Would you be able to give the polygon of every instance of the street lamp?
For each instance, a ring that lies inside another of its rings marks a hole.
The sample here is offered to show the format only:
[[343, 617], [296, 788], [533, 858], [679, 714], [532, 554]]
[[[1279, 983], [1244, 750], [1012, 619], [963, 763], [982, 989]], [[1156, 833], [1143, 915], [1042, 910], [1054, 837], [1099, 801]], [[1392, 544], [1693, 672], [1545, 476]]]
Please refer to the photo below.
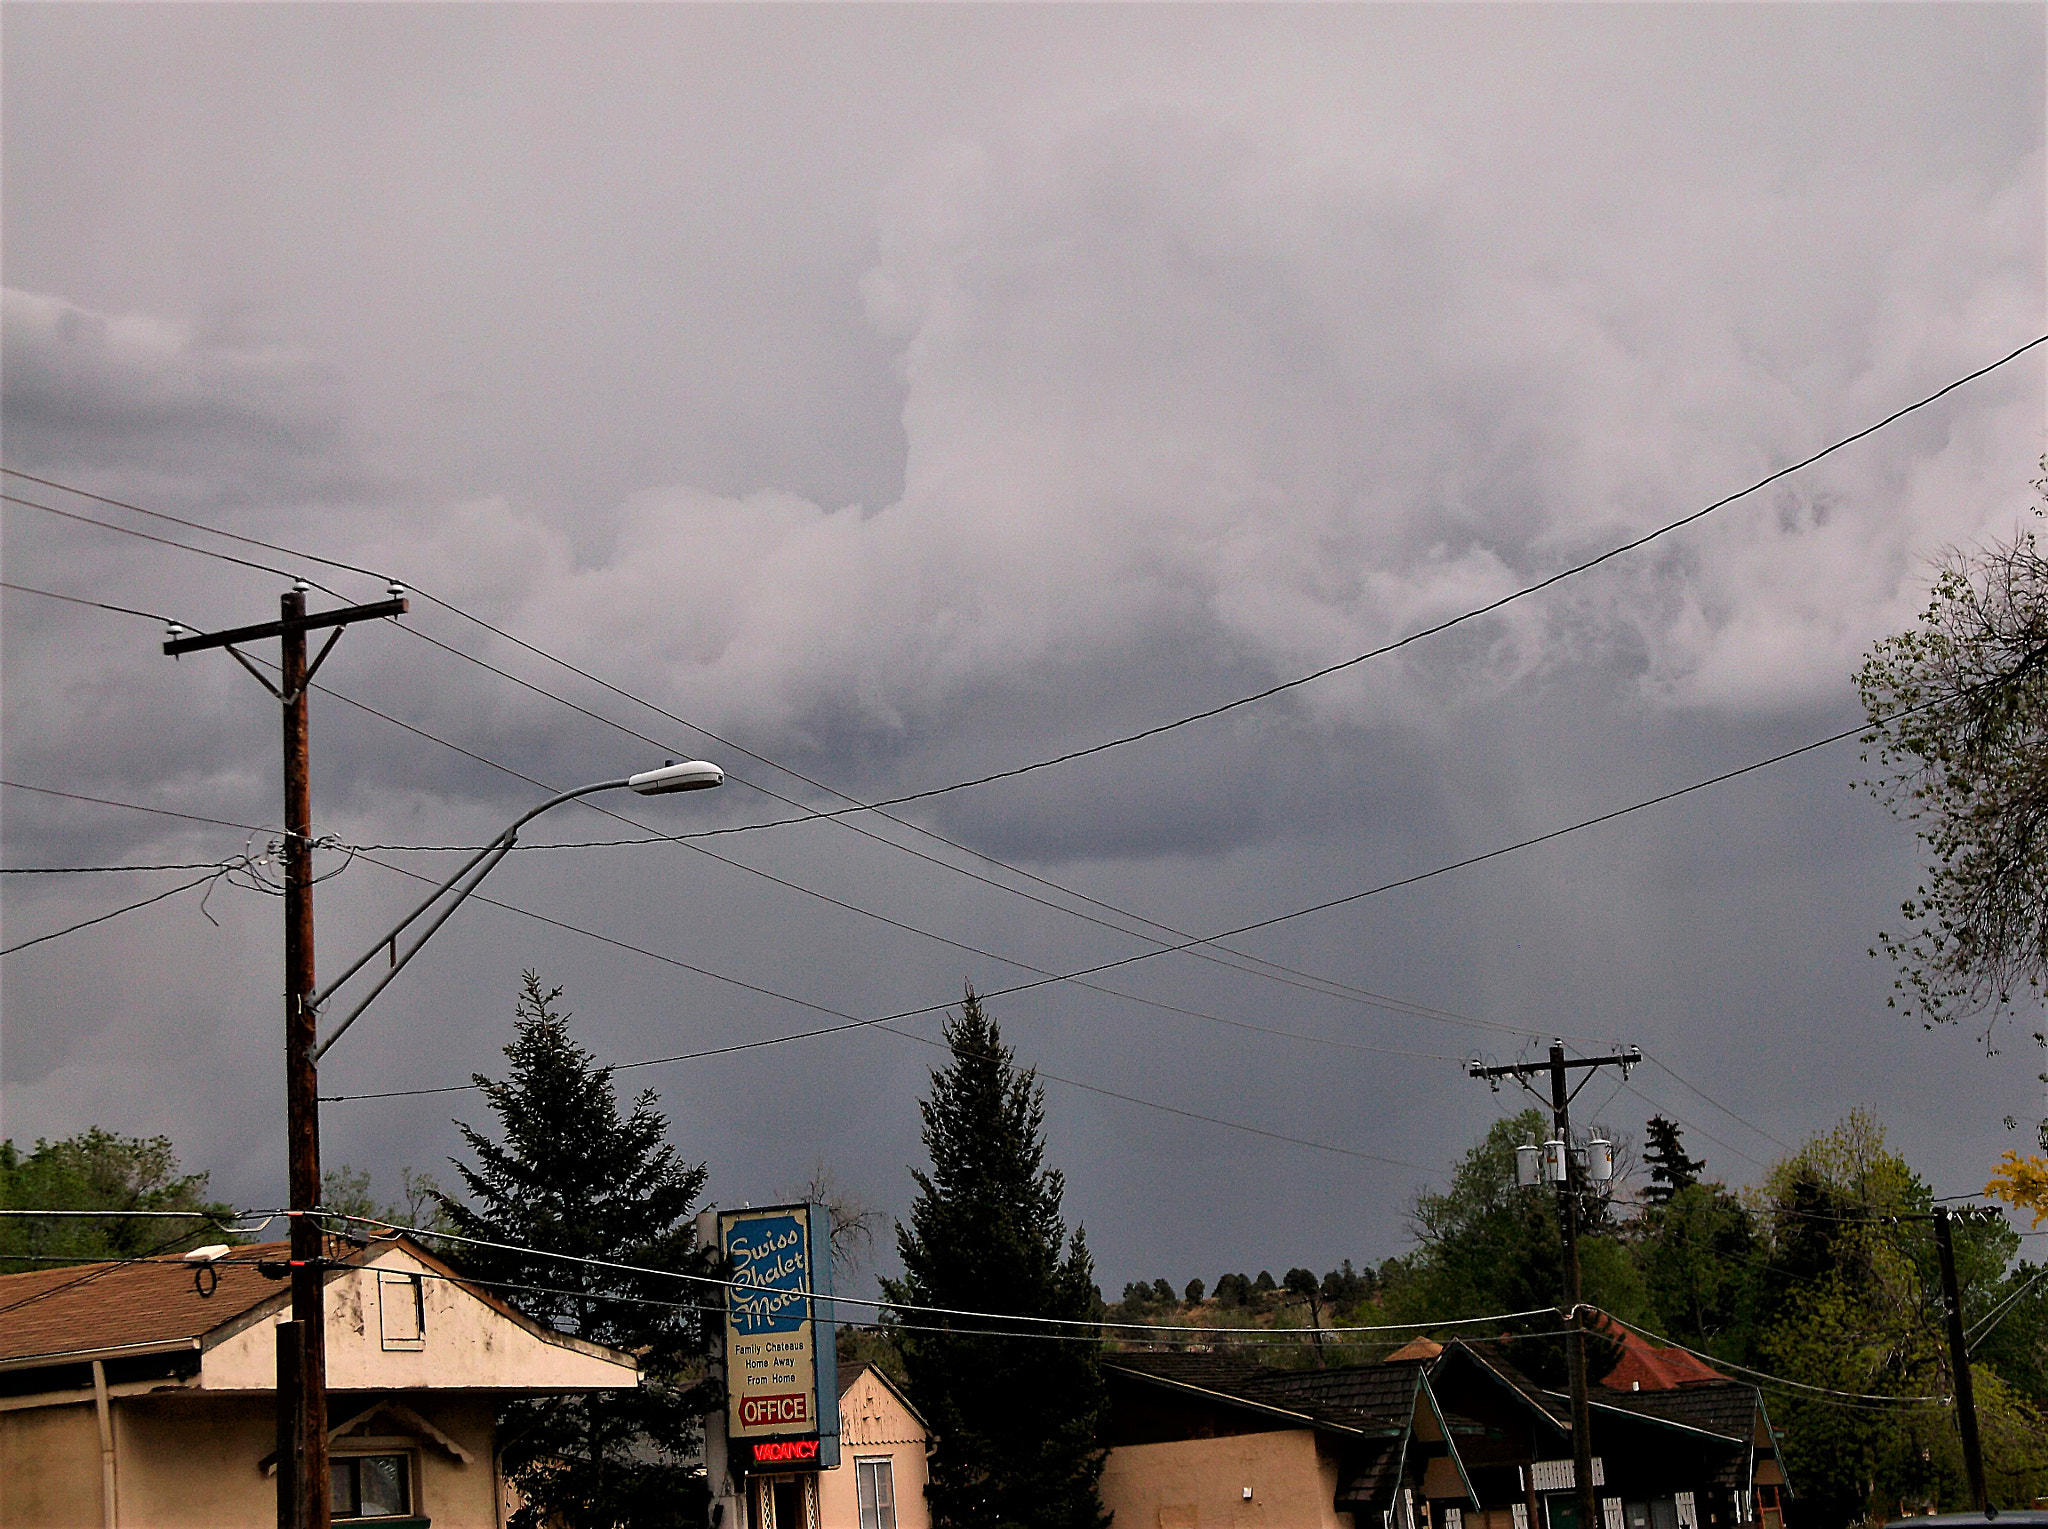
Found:
[[[316, 1064], [460, 905], [515, 847], [519, 830], [534, 818], [566, 802], [609, 790], [628, 789], [643, 795], [660, 795], [715, 788], [723, 782], [724, 774], [718, 765], [700, 760], [681, 763], [671, 760], [662, 767], [622, 778], [597, 782], [555, 795], [517, 818], [325, 987], [313, 994], [309, 1002], [317, 1014], [334, 993], [381, 951], [391, 949], [392, 963], [367, 993], [313, 1050], [312, 1059]], [[401, 955], [397, 950], [396, 939], [453, 889], [455, 894]]]
[[[392, 964], [322, 1041], [290, 1048], [289, 1135], [295, 1169], [293, 1207], [302, 1212], [317, 1205], [319, 1193], [318, 1061], [516, 844], [519, 830], [534, 818], [565, 802], [619, 788], [651, 796], [714, 788], [723, 783], [723, 770], [708, 761], [671, 762], [624, 778], [595, 782], [551, 797], [512, 822], [327, 986], [303, 997], [308, 1041], [324, 1004], [383, 949], [392, 950]], [[329, 1463], [326, 1437], [323, 1248], [317, 1224], [303, 1217], [293, 1223], [293, 1321], [279, 1327], [278, 1357], [280, 1520], [300, 1529], [325, 1529]], [[288, 887], [302, 900], [307, 970], [310, 975], [310, 878], [300, 877]], [[401, 955], [397, 938], [432, 910], [432, 917]]]
[[[725, 778], [718, 766], [702, 761], [677, 763], [561, 793], [521, 816], [326, 988], [315, 991], [314, 935], [308, 691], [319, 668], [349, 624], [404, 615], [410, 606], [403, 585], [392, 581], [385, 601], [310, 614], [305, 607], [309, 583], [300, 579], [281, 597], [279, 621], [199, 634], [171, 622], [163, 647], [168, 657], [223, 647], [282, 705], [284, 817], [279, 857], [283, 885], [288, 1174], [291, 1221], [291, 1318], [277, 1326], [279, 1523], [297, 1529], [327, 1529], [330, 1518], [325, 1397], [324, 1302], [324, 1239], [316, 1214], [322, 1197], [316, 1062], [513, 847], [525, 822], [564, 802], [618, 787], [652, 795], [717, 787]], [[340, 986], [388, 946], [392, 965], [323, 1042], [316, 1039], [321, 1008]], [[281, 641], [276, 683], [239, 651], [239, 646], [274, 637]], [[400, 959], [396, 939], [451, 891], [455, 892]], [[318, 629], [331, 634], [309, 664], [307, 633]]]

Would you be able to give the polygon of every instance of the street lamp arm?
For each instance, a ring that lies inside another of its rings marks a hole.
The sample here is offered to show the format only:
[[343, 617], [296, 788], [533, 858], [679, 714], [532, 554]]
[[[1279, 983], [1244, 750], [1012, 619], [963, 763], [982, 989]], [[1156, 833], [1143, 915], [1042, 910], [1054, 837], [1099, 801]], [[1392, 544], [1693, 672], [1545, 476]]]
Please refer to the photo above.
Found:
[[[362, 970], [380, 950], [391, 947], [394, 957], [391, 965], [340, 1023], [312, 1050], [311, 1059], [316, 1063], [514, 847], [519, 830], [528, 822], [555, 807], [584, 796], [616, 789], [630, 789], [641, 795], [662, 795], [713, 788], [723, 783], [724, 774], [716, 765], [698, 759], [680, 764], [672, 760], [664, 766], [625, 777], [591, 783], [551, 797], [519, 816], [325, 987], [303, 999], [306, 1007], [316, 1013], [346, 981]], [[456, 893], [401, 955], [396, 950], [397, 937], [451, 891]]]
[[[462, 901], [515, 843], [518, 832], [530, 820], [565, 802], [597, 792], [625, 787], [626, 778], [590, 784], [552, 797], [520, 816], [440, 884], [414, 909], [308, 1001], [316, 1011], [325, 1004], [335, 992], [485, 860], [491, 862], [454, 901], [449, 910]], [[428, 933], [442, 921], [437, 918]]]

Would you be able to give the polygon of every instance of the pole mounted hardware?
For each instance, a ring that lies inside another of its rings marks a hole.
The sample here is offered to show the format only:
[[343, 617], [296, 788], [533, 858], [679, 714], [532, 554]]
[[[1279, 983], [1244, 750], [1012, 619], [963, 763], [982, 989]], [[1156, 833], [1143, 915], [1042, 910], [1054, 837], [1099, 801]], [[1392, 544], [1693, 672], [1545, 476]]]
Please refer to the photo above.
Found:
[[[280, 853], [285, 907], [285, 1023], [290, 1204], [294, 1212], [311, 1212], [320, 1205], [321, 1183], [314, 1004], [313, 882], [307, 690], [314, 674], [350, 624], [406, 614], [408, 603], [395, 582], [386, 601], [315, 613], [306, 612], [307, 581], [299, 580], [281, 597], [279, 620], [209, 633], [190, 633], [179, 623], [170, 623], [162, 649], [170, 657], [222, 647], [281, 704], [283, 724], [284, 835]], [[325, 1358], [324, 1231], [315, 1216], [300, 1214], [291, 1217], [291, 1261], [273, 1277], [290, 1276], [293, 1318], [278, 1327], [278, 1522], [281, 1529], [327, 1529], [331, 1515]], [[239, 650], [240, 646], [272, 637], [281, 642], [276, 684]], [[307, 664], [307, 632], [330, 631], [317, 656]]]
[[[1565, 1251], [1565, 1311], [1570, 1328], [1568, 1350], [1572, 1420], [1571, 1432], [1579, 1522], [1583, 1529], [1601, 1524], [1592, 1476], [1591, 1416], [1585, 1342], [1587, 1310], [1583, 1302], [1578, 1240], [1581, 1200], [1588, 1179], [1603, 1183], [1612, 1173], [1611, 1144], [1596, 1139], [1583, 1160], [1571, 1147], [1569, 1104], [1600, 1067], [1619, 1066], [1624, 1079], [1644, 1058], [1640, 1047], [1630, 1046], [1613, 1055], [1567, 1059], [1562, 1039], [1553, 1039], [1546, 1060], [1488, 1066], [1476, 1059], [1467, 1062], [1468, 1077], [1485, 1081], [1497, 1093], [1502, 1079], [1510, 1077], [1541, 1099], [1530, 1079], [1547, 1074], [1555, 1134], [1541, 1149], [1531, 1146], [1517, 1149], [1518, 1181], [1529, 1187], [1546, 1178], [1556, 1187]], [[1575, 1070], [1585, 1073], [1575, 1088], [1569, 1085], [1568, 1075]]]

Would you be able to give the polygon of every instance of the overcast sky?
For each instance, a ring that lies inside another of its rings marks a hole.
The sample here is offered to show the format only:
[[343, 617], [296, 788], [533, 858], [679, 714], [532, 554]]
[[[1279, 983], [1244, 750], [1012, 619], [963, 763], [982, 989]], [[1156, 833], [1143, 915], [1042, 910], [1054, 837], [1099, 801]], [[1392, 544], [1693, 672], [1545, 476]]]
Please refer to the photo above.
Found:
[[[611, 805], [667, 833], [756, 822], [806, 807], [895, 796], [1048, 758], [1258, 691], [1489, 601], [1741, 488], [2035, 338], [2044, 325], [2044, 23], [2039, 6], [751, 7], [7, 6], [4, 12], [5, 461], [10, 468], [385, 574], [445, 601], [342, 638], [312, 709], [316, 827], [345, 845], [472, 844], [553, 789], [699, 754], [731, 772], [719, 793]], [[1343, 896], [1622, 806], [1854, 725], [1858, 657], [1923, 605], [1932, 555], [2032, 525], [2045, 409], [2040, 352], [1696, 525], [1475, 623], [1250, 707], [1072, 764], [866, 816], [666, 845], [534, 850], [497, 873], [494, 896], [575, 929], [472, 904], [327, 1058], [326, 1093], [424, 1088], [499, 1070], [522, 967], [539, 968], [600, 1058], [623, 1063], [944, 1003], [1145, 951], [1130, 914], [1197, 936]], [[1632, 1041], [1657, 1063], [1580, 1101], [1620, 1134], [1662, 1107], [1731, 1184], [1863, 1105], [1942, 1193], [1972, 1190], [2045, 1111], [2024, 1036], [1998, 1054], [1886, 1011], [1892, 973], [1867, 953], [1917, 875], [1912, 835], [1867, 796], [1853, 741], [1577, 835], [1233, 941], [1291, 976], [1177, 954], [991, 1001], [1022, 1061], [1056, 1075], [1341, 1154], [1050, 1082], [1048, 1138], [1105, 1284], [1378, 1259], [1405, 1247], [1407, 1207], [1515, 1098], [1467, 1080], [1459, 1058]], [[88, 1128], [166, 1135], [234, 1201], [283, 1196], [279, 904], [224, 882], [5, 958], [0, 1131], [22, 1142]], [[5, 778], [260, 831], [4, 791], [7, 866], [212, 862], [264, 850], [280, 814], [276, 705], [222, 652], [165, 660], [157, 622], [10, 592], [3, 601]], [[907, 1212], [928, 1046], [868, 1030], [639, 1070], [724, 1204], [787, 1195], [819, 1165], [892, 1216]], [[271, 618], [287, 573], [317, 580], [314, 607], [380, 597], [384, 581], [252, 549], [11, 479], [7, 492], [266, 564], [247, 569], [8, 504], [6, 580], [215, 628]], [[327, 1163], [441, 1170], [481, 1102], [465, 1093], [327, 1105]], [[334, 971], [408, 907], [414, 884], [367, 858], [322, 854], [319, 961]], [[8, 945], [179, 884], [150, 873], [4, 878]], [[635, 838], [627, 822], [567, 807], [534, 840]], [[599, 685], [462, 619], [452, 605], [588, 673]], [[446, 854], [392, 849], [375, 860], [445, 873]], [[582, 713], [421, 641], [482, 657]]]

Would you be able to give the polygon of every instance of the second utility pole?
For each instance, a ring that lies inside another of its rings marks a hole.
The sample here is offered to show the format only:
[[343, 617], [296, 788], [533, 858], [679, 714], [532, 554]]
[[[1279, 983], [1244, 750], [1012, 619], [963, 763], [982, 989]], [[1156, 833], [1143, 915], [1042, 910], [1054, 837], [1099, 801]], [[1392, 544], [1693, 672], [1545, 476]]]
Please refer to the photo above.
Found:
[[1606, 1065], [1620, 1065], [1624, 1074], [1642, 1059], [1640, 1048], [1630, 1047], [1618, 1055], [1567, 1060], [1562, 1039], [1552, 1041], [1547, 1062], [1483, 1066], [1475, 1060], [1467, 1065], [1468, 1076], [1485, 1079], [1497, 1090], [1500, 1077], [1511, 1076], [1528, 1088], [1531, 1074], [1548, 1073], [1555, 1139], [1563, 1148], [1563, 1174], [1557, 1181], [1564, 1257], [1564, 1274], [1568, 1335], [1568, 1362], [1574, 1478], [1580, 1529], [1604, 1529], [1599, 1516], [1592, 1455], [1589, 1383], [1586, 1349], [1587, 1308], [1583, 1304], [1578, 1242], [1580, 1214], [1579, 1196], [1585, 1183], [1571, 1144], [1569, 1104], [1574, 1091], [1568, 1088], [1567, 1076], [1570, 1069], [1590, 1071]]
[[[349, 623], [404, 614], [408, 607], [395, 583], [386, 602], [306, 615], [306, 585], [302, 580], [281, 597], [279, 622], [187, 637], [175, 624], [163, 648], [168, 655], [224, 647], [282, 703], [284, 832], [281, 852], [285, 914], [284, 964], [290, 1253], [292, 1318], [277, 1328], [278, 1523], [281, 1529], [327, 1529], [331, 1518], [331, 1484], [328, 1457], [324, 1318], [325, 1236], [317, 1213], [321, 1200], [316, 1044], [312, 839], [307, 693], [313, 673]], [[275, 685], [237, 649], [236, 644], [274, 637], [280, 640], [279, 682]], [[305, 634], [310, 628], [333, 628], [333, 633], [309, 667]]]

